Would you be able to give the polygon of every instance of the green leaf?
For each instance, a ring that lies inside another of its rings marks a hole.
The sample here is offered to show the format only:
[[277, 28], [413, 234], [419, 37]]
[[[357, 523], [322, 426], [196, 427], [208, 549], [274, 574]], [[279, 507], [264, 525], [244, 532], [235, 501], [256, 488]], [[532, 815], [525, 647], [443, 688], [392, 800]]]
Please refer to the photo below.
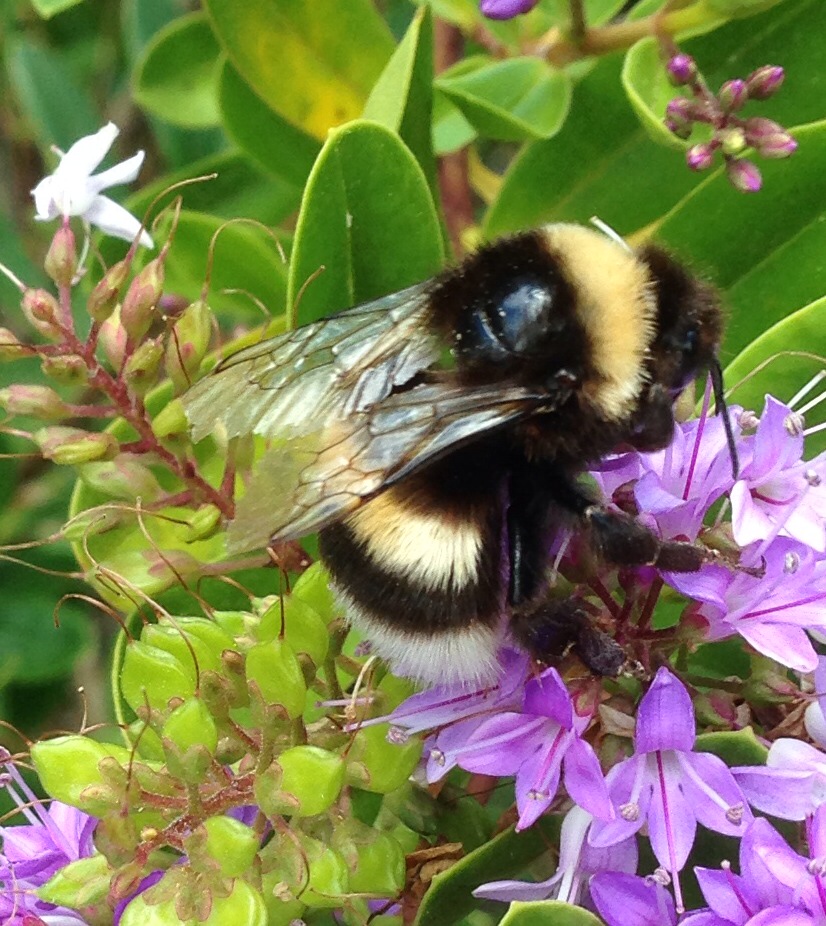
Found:
[[751, 726], [734, 732], [712, 732], [699, 735], [696, 741], [696, 747], [699, 751], [712, 753], [725, 761], [728, 766], [738, 766], [761, 765], [765, 764], [767, 753], [766, 747], [758, 741]]
[[621, 76], [623, 88], [643, 127], [653, 140], [672, 148], [686, 148], [689, 142], [682, 141], [665, 127], [663, 119], [668, 102], [680, 94], [669, 80], [661, 57], [658, 43], [654, 38], [648, 37], [637, 42], [625, 56]]
[[[393, 51], [392, 36], [370, 0], [313, 0], [312, 4], [299, 0], [206, 0], [205, 5], [217, 36], [237, 71], [264, 102], [286, 119], [323, 141], [329, 128], [359, 116], [372, 87]], [[353, 50], [358, 37], [358, 51]]]
[[550, 138], [559, 130], [568, 113], [571, 92], [570, 79], [564, 71], [556, 70], [536, 57], [520, 57], [484, 65], [471, 71], [451, 75], [449, 72], [436, 80], [435, 85], [454, 104], [481, 135], [503, 141], [520, 141]]
[[[790, 312], [826, 293], [826, 264], [822, 259], [826, 244], [826, 225], [823, 221], [826, 199], [826, 120], [794, 131], [801, 147], [790, 160], [760, 162], [765, 185], [758, 195], [742, 196], [729, 185], [721, 169], [708, 178], [669, 214], [658, 228], [656, 237], [710, 272], [715, 283], [726, 291], [726, 299], [731, 311], [723, 354], [724, 362]], [[797, 338], [797, 349], [807, 349], [813, 342]], [[794, 347], [795, 334], [787, 342], [785, 347]]]
[[133, 88], [135, 99], [141, 106], [172, 124], [191, 128], [216, 126], [220, 119], [217, 100], [217, 79], [221, 52], [204, 13], [193, 13], [181, 17], [162, 29], [146, 47], [134, 75]]
[[31, 0], [33, 7], [39, 16], [44, 19], [49, 19], [61, 12], [81, 3], [84, 0]]
[[560, 817], [544, 817], [528, 830], [518, 834], [512, 829], [505, 831], [467, 855], [446, 871], [435, 876], [421, 903], [414, 926], [454, 926], [467, 913], [479, 906], [480, 902], [472, 897], [472, 890], [488, 881], [522, 876], [530, 863], [546, 852], [549, 846], [558, 845]]
[[429, 7], [424, 7], [417, 12], [408, 30], [372, 90], [364, 109], [363, 118], [378, 122], [396, 132], [415, 156], [426, 176], [434, 197], [437, 192], [436, 166], [431, 139], [431, 129], [433, 102], [432, 76], [433, 72], [433, 26]]
[[269, 107], [250, 88], [229, 61], [225, 61], [219, 80], [219, 104], [225, 129], [238, 146], [268, 173], [295, 187], [303, 187], [321, 146], [318, 141], [295, 126]]
[[602, 921], [592, 913], [581, 907], [554, 900], [537, 902], [514, 902], [510, 904], [508, 911], [500, 922], [500, 926], [603, 926]]
[[[799, 391], [809, 379], [822, 371], [826, 349], [826, 296], [804, 307], [778, 322], [744, 349], [726, 369], [724, 374], [732, 402], [761, 413], [767, 392], [787, 402]], [[806, 437], [806, 456], [810, 457], [826, 449], [826, 430]], [[824, 421], [823, 405], [805, 415], [807, 428]], [[809, 394], [808, 398], [814, 398], [821, 390], [817, 390]]]
[[[362, 301], [368, 301], [426, 278], [439, 270], [444, 258], [437, 214], [423, 172], [411, 153], [395, 134], [377, 123], [357, 121], [331, 132], [308, 180], [297, 225], [289, 274], [288, 305], [295, 307], [299, 293], [298, 320], [301, 325]], [[324, 271], [301, 291], [322, 266]], [[398, 242], [403, 246], [389, 247], [387, 242]]]
[[105, 121], [97, 113], [87, 92], [74, 79], [65, 60], [60, 53], [22, 38], [9, 42], [7, 64], [10, 84], [23, 113], [30, 123], [40, 146], [45, 149], [54, 144], [65, 151], [81, 137], [96, 132]]

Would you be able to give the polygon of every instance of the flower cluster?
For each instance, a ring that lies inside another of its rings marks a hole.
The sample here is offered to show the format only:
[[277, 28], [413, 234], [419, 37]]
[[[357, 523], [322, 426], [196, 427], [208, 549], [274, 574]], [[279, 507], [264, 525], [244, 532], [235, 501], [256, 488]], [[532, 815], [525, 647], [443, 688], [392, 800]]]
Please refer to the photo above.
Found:
[[718, 151], [722, 154], [729, 180], [735, 188], [743, 192], [757, 192], [763, 181], [758, 167], [743, 154], [750, 148], [761, 157], [772, 159], [789, 157], [797, 149], [797, 143], [787, 130], [774, 121], [761, 117], [742, 118], [739, 113], [747, 102], [770, 99], [780, 88], [784, 79], [783, 67], [765, 64], [744, 79], [737, 78], [726, 81], [715, 94], [707, 86], [691, 56], [678, 52], [667, 63], [668, 74], [676, 85], [687, 87], [691, 98], [681, 96], [671, 100], [666, 109], [665, 126], [678, 138], [687, 140], [698, 126], [704, 126], [711, 134], [710, 138], [689, 148], [686, 154], [687, 165], [693, 170], [700, 171], [710, 168]]

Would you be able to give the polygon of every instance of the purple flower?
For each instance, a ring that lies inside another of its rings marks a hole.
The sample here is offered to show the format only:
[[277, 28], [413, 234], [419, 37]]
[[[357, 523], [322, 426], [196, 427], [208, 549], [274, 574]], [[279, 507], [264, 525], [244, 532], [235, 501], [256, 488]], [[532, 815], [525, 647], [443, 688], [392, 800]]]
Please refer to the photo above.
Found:
[[15, 767], [8, 751], [0, 747], [0, 761], [4, 766], [0, 782], [29, 823], [0, 827], [2, 850], [0, 854], [0, 921], [8, 925], [23, 923], [27, 917], [36, 917], [48, 924], [81, 924], [85, 922], [77, 912], [41, 901], [34, 892], [48, 882], [53, 875], [69, 863], [93, 855], [92, 835], [98, 820], [74, 808], [53, 800], [47, 809], [27, 785]]
[[613, 871], [604, 871], [596, 874], [590, 884], [591, 898], [598, 912], [608, 926], [676, 926], [677, 922], [674, 900], [657, 877], [642, 878], [629, 873]]
[[821, 747], [826, 748], [826, 714], [823, 709], [826, 705], [826, 657], [820, 655], [813, 677], [815, 693], [815, 700], [810, 703], [805, 712], [804, 721], [806, 729], [811, 738]]
[[591, 715], [579, 715], [567, 689], [555, 668], [551, 668], [527, 683], [521, 712], [504, 711], [481, 722], [476, 718], [452, 725], [439, 732], [430, 750], [427, 766], [427, 781], [435, 781], [456, 765], [469, 771], [493, 775], [515, 775], [518, 818], [517, 831], [530, 826], [552, 804], [562, 776], [569, 795], [576, 803], [595, 816], [604, 819], [611, 819], [614, 813], [599, 763], [592, 747], [581, 737], [591, 720]]
[[771, 744], [765, 766], [739, 767], [732, 770], [736, 780], [752, 806], [758, 810], [779, 818], [801, 821], [811, 814], [826, 800], [826, 754], [800, 740], [782, 737]]
[[585, 837], [593, 818], [579, 807], [573, 807], [562, 822], [558, 866], [553, 876], [545, 881], [534, 883], [513, 880], [490, 882], [482, 885], [473, 892], [475, 897], [506, 902], [539, 900], [552, 898], [573, 904], [580, 904], [589, 889], [589, 877], [595, 873], [610, 870], [630, 873], [636, 871], [638, 860], [636, 841], [634, 837], [601, 850], [589, 845]]
[[695, 737], [694, 716], [688, 690], [665, 668], [661, 668], [639, 705], [635, 737], [636, 754], [613, 767], [607, 777], [609, 792], [620, 813], [613, 822], [594, 822], [590, 837], [591, 845], [603, 847], [628, 837], [646, 824], [654, 855], [674, 880], [678, 910], [683, 907], [677, 874], [684, 867], [693, 844], [698, 822], [715, 831], [734, 836], [740, 836], [753, 817], [731, 772], [722, 760], [711, 754], [693, 752]]
[[816, 559], [811, 548], [789, 538], [778, 537], [761, 544], [743, 554], [743, 562], [762, 562], [765, 571], [761, 577], [743, 571], [733, 572], [720, 566], [710, 565], [696, 573], [670, 574], [669, 581], [676, 589], [702, 603], [697, 612], [708, 624], [707, 639], [716, 641], [738, 633], [759, 652], [799, 672], [812, 672], [817, 665], [817, 656], [806, 631], [826, 628], [826, 561]]
[[508, 19], [528, 12], [534, 8], [537, 4], [539, 0], [481, 0], [480, 7], [482, 14], [489, 18], [501, 20]]
[[765, 819], [757, 819], [751, 824], [740, 845], [740, 874], [735, 874], [727, 864], [720, 870], [696, 868], [695, 874], [709, 908], [691, 914], [681, 921], [681, 926], [813, 926], [824, 922], [822, 917], [812, 917], [806, 909], [796, 901], [792, 887], [777, 876], [776, 869], [782, 869], [788, 876], [793, 866], [792, 857], [799, 859]]

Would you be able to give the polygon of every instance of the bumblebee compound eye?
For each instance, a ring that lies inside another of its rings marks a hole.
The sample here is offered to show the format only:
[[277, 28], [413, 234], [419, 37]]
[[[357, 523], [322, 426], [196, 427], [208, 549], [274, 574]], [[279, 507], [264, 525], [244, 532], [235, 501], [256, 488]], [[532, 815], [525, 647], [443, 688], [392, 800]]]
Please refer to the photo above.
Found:
[[651, 347], [651, 380], [670, 390], [680, 390], [702, 369], [710, 366], [714, 359], [722, 336], [723, 322], [718, 294], [713, 287], [693, 274], [684, 266], [660, 248], [648, 246], [639, 252], [639, 258], [648, 268], [656, 301], [655, 334]]

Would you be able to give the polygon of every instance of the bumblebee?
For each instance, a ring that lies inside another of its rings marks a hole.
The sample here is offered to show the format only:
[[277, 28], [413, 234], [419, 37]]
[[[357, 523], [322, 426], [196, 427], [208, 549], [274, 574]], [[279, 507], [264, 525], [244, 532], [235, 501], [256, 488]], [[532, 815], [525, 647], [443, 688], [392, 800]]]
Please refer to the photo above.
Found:
[[270, 442], [228, 528], [228, 547], [238, 552], [320, 531], [320, 550], [347, 615], [396, 672], [428, 682], [486, 681], [495, 675], [496, 653], [508, 622], [512, 636], [540, 661], [552, 661], [571, 645], [597, 674], [616, 674], [625, 659], [620, 647], [594, 627], [577, 599], [552, 601], [546, 593], [550, 538], [562, 523], [580, 527], [598, 555], [617, 567], [650, 564], [676, 571], [696, 571], [705, 559], [700, 546], [661, 540], [634, 518], [608, 505], [578, 481], [579, 474], [622, 445], [647, 451], [666, 447], [674, 430], [673, 401], [700, 370], [710, 371], [719, 410], [724, 403], [718, 352], [723, 326], [719, 299], [714, 289], [656, 246], [632, 250], [621, 240], [575, 224], [553, 224], [494, 242], [432, 279], [242, 350], [223, 361], [183, 397], [196, 442], [221, 422], [229, 437], [258, 434]]

